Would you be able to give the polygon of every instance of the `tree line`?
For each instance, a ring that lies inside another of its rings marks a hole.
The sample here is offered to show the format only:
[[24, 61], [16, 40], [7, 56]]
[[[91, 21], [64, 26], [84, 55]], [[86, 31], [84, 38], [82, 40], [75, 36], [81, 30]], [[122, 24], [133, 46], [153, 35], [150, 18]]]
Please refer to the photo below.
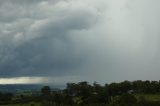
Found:
[[[142, 97], [138, 99], [135, 96], [135, 94], [160, 94], [160, 81], [146, 81], [138, 80], [136, 81], [125, 81], [117, 83], [116, 82], [108, 84], [102, 85], [99, 84], [95, 82], [92, 84], [87, 83], [89, 82], [84, 81], [76, 83], [68, 83], [66, 84], [66, 88], [62, 90], [53, 91], [49, 86], [45, 86], [41, 88], [41, 90], [40, 95], [36, 95], [26, 96], [22, 95], [17, 99], [15, 99], [14, 95], [10, 93], [0, 93], [0, 104], [9, 103], [16, 103], [23, 104], [31, 102], [34, 102], [41, 103], [41, 106], [145, 106], [160, 106], [160, 101], [156, 101], [152, 102], [151, 101], [147, 101]], [[34, 106], [34, 104], [31, 105]]]
[[125, 81], [118, 83], [114, 83], [116, 82], [109, 84], [101, 85], [95, 82], [93, 84], [89, 84], [89, 83], [85, 81], [77, 83], [67, 83], [66, 87], [64, 90], [57, 92], [51, 92], [49, 86], [46, 86], [41, 89], [44, 98], [48, 98], [48, 102], [49, 100], [51, 104], [62, 105], [92, 105], [92, 106], [97, 104], [100, 105], [104, 105], [117, 106], [121, 105], [123, 106], [128, 104], [129, 105], [134, 105], [136, 106], [143, 105], [145, 104], [147, 106], [153, 105], [152, 106], [158, 105], [156, 106], [160, 105], [160, 103], [158, 102], [153, 102], [145, 101], [143, 97], [138, 99], [133, 95], [136, 94], [156, 94], [160, 93], [160, 81], [145, 81], [139, 80], [135, 81]]

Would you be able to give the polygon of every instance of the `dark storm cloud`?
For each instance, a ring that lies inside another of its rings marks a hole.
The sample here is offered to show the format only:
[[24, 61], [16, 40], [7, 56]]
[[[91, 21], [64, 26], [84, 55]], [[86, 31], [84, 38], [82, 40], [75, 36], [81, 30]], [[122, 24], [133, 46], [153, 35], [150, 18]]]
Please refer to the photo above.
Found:
[[[1, 76], [34, 76], [63, 75], [75, 71], [85, 64], [85, 56], [82, 54], [77, 54], [75, 50], [71, 40], [69, 36], [69, 32], [73, 30], [80, 30], [89, 28], [96, 19], [96, 17], [92, 11], [83, 9], [82, 7], [77, 7], [73, 6], [69, 7], [70, 3], [64, 1], [60, 1], [56, 3], [52, 1], [47, 0], [35, 1], [27, 1], [29, 0], [23, 1], [17, 0], [13, 1], [9, 0], [4, 2], [1, 8], [3, 14], [0, 18], [1, 28], [1, 40], [0, 47], [1, 45], [0, 56], [1, 59], [0, 64], [0, 68]], [[8, 7], [13, 10], [8, 11]], [[36, 16], [35, 18], [35, 14], [39, 14]]]
[[0, 75], [3, 76], [54, 76], [53, 82], [76, 81], [81, 80], [106, 82], [109, 81], [132, 80], [143, 79], [155, 80], [159, 79], [159, 75], [160, 63], [159, 59], [160, 51], [159, 46], [160, 22], [159, 5], [160, 1], [156, 0], [89, 0], [34, 0], [4, 0], [0, 2]]

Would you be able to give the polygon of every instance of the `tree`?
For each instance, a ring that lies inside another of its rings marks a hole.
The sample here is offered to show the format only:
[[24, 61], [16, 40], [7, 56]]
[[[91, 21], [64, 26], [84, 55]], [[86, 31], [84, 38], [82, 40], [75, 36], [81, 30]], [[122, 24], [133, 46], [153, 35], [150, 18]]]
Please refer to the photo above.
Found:
[[[42, 106], [44, 105], [44, 106], [48, 106], [52, 105], [51, 91], [50, 87], [48, 86], [44, 86], [41, 90], [42, 96], [41, 94]], [[48, 105], [46, 105], [46, 104], [47, 104]]]
[[137, 92], [142, 92], [144, 88], [144, 84], [143, 81], [139, 80], [135, 81], [133, 81], [132, 84], [133, 90], [135, 90]]
[[45, 96], [49, 96], [51, 94], [51, 90], [49, 86], [44, 86], [41, 90], [42, 95]]
[[120, 91], [122, 94], [128, 92], [130, 89], [131, 91], [131, 82], [127, 81], [123, 81], [125, 82], [121, 82], [120, 85]]
[[104, 87], [99, 84], [95, 82], [93, 84], [94, 97], [93, 95], [95, 103], [97, 101], [99, 103], [106, 103], [108, 98], [107, 92], [105, 91], [105, 87]]
[[67, 89], [66, 87], [67, 95], [71, 96], [75, 96], [78, 95], [79, 91], [79, 87], [78, 84], [72, 83], [67, 83]]
[[120, 94], [120, 84], [118, 83], [111, 83], [108, 87], [108, 92], [110, 96], [115, 96]]

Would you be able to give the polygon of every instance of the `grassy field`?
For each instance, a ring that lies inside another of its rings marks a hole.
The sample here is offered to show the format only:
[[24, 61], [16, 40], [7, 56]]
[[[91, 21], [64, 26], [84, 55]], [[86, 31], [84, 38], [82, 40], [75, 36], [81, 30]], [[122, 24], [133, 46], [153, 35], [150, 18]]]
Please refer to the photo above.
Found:
[[154, 101], [152, 102], [156, 101], [160, 101], [160, 94], [137, 94], [134, 96], [138, 99], [137, 100], [143, 99], [147, 101]]
[[35, 104], [33, 106], [41, 106], [40, 103], [27, 103], [29, 104], [16, 104], [4, 105], [0, 105], [1, 106], [32, 106], [32, 104]]

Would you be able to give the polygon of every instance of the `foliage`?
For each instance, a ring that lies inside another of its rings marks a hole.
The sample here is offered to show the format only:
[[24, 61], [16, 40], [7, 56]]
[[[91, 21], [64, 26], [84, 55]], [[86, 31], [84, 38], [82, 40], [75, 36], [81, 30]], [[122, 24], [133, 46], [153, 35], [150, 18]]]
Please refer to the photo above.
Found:
[[45, 96], [46, 96], [50, 95], [51, 91], [50, 87], [48, 86], [44, 86], [41, 90], [42, 95]]
[[124, 94], [122, 95], [121, 95], [119, 99], [120, 103], [131, 104], [133, 104], [137, 102], [137, 99], [133, 96], [135, 95], [129, 94]]
[[0, 93], [0, 104], [4, 106], [6, 104], [11, 104], [17, 106], [19, 106], [15, 104], [20, 104], [23, 106], [31, 106], [29, 103], [33, 102], [32, 106], [159, 106], [160, 104], [160, 82], [156, 81], [144, 81], [139, 80], [131, 82], [129, 81], [125, 81], [118, 83], [105, 84], [104, 86], [103, 86], [95, 82], [93, 84], [89, 84], [89, 83], [85, 81], [77, 83], [67, 83], [67, 87], [63, 90], [57, 91], [52, 91], [50, 87], [49, 86], [45, 86], [41, 88], [41, 94], [39, 95], [31, 95], [25, 96], [27, 95], [21, 95], [17, 97], [11, 93]]

